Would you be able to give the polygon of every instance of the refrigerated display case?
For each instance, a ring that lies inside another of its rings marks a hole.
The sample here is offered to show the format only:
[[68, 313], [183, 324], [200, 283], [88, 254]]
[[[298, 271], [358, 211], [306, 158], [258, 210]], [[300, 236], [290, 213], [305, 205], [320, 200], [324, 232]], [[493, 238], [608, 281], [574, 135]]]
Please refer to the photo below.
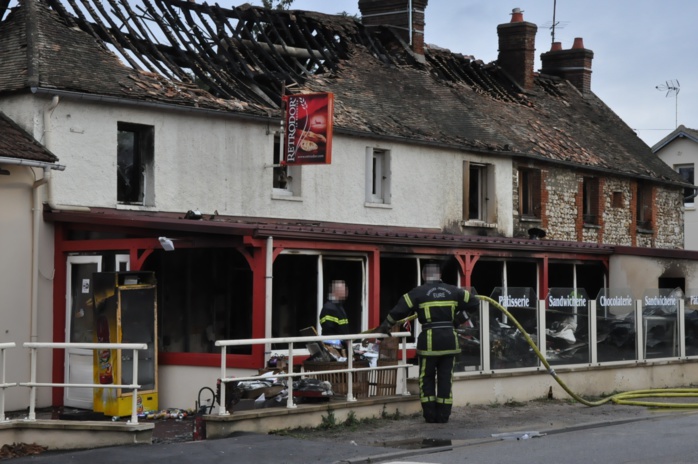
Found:
[[[156, 298], [158, 294], [154, 272], [137, 271], [127, 272], [99, 272], [93, 274], [94, 324], [95, 324], [94, 341], [98, 343], [147, 343], [147, 349], [137, 351], [138, 361], [138, 378], [137, 413], [158, 410], [157, 349]], [[96, 350], [94, 358], [94, 383], [105, 385], [109, 384], [126, 385], [133, 384], [133, 350], [107, 350]], [[133, 389], [121, 388], [94, 388], [94, 411], [115, 417], [128, 416], [132, 414]]]

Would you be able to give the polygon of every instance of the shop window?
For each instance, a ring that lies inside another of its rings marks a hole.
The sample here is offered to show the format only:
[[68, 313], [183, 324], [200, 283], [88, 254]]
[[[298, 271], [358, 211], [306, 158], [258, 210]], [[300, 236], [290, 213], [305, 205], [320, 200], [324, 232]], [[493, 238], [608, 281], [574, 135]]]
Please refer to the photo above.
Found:
[[[685, 183], [686, 182], [695, 185], [694, 180], [694, 164], [687, 164], [685, 165], [679, 165], [675, 166], [676, 171], [679, 173]], [[695, 203], [694, 197], [696, 193], [695, 189], [691, 188], [684, 188], [684, 206], [688, 208], [694, 207]]]
[[288, 196], [301, 197], [301, 166], [289, 166], [282, 164], [281, 151], [281, 137], [277, 133], [274, 138], [273, 161], [273, 194], [279, 196]]
[[599, 182], [598, 178], [592, 177], [583, 177], [583, 218], [584, 224], [590, 224], [595, 225], [599, 223]]
[[491, 165], [472, 163], [468, 161], [464, 161], [463, 178], [463, 220], [467, 222], [486, 223], [494, 222], [493, 201], [489, 201], [494, 197], [494, 167]]
[[154, 205], [154, 170], [153, 166], [154, 158], [154, 126], [118, 122], [117, 129], [117, 201], [122, 204], [145, 205]]
[[390, 190], [391, 184], [390, 161], [390, 152], [387, 150], [368, 148], [366, 152], [366, 203], [390, 204], [391, 200], [391, 194]]
[[636, 199], [636, 224], [638, 229], [651, 230], [652, 228], [652, 214], [653, 210], [652, 201], [652, 185], [643, 181], [638, 181]]
[[[160, 351], [165, 352], [190, 353], [218, 353], [220, 349], [215, 346], [215, 340], [245, 339], [252, 338], [252, 273], [247, 262], [235, 249], [176, 249], [172, 251], [155, 251], [145, 263], [145, 267], [156, 272], [158, 291], [158, 332], [160, 339]], [[250, 354], [251, 346], [229, 347], [229, 353]]]
[[541, 175], [540, 170], [534, 169], [519, 169], [519, 210], [521, 218], [526, 219], [541, 219]]
[[[274, 260], [273, 269], [274, 281], [272, 299], [271, 328], [271, 337], [301, 337], [301, 330], [312, 326], [320, 334], [319, 317], [321, 308], [327, 299], [332, 282], [336, 280], [345, 280], [348, 292], [347, 298], [343, 303], [349, 322], [350, 333], [359, 333], [366, 329], [365, 272], [365, 258], [356, 256], [324, 256], [313, 253], [283, 253]], [[272, 344], [272, 350], [286, 350], [287, 344]], [[303, 344], [295, 344], [293, 348], [301, 348]]]

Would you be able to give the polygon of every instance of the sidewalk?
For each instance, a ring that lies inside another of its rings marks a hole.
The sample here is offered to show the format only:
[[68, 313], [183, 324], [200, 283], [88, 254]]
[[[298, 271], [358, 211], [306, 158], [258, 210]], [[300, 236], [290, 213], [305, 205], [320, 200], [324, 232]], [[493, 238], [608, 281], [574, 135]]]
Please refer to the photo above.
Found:
[[[644, 420], [657, 417], [657, 413], [642, 407], [610, 405], [593, 408], [558, 400], [550, 402], [535, 401], [524, 404], [455, 407], [449, 424], [425, 424], [421, 417], [413, 416], [390, 420], [379, 420], [351, 427], [340, 426], [327, 430], [293, 431], [293, 437], [287, 436], [245, 433], [224, 439], [182, 442], [156, 443], [152, 445], [134, 445], [69, 452], [46, 452], [39, 455], [16, 458], [7, 462], [14, 464], [35, 463], [106, 464], [136, 460], [140, 462], [176, 464], [202, 463], [261, 462], [272, 464], [345, 463], [378, 462], [433, 452], [440, 446], [454, 447], [502, 439], [492, 435], [530, 432], [551, 433], [583, 427], [587, 428], [612, 423]], [[173, 422], [155, 425], [161, 433], [166, 425], [175, 429]], [[188, 422], [193, 425], [193, 421], [182, 421], [180, 428]], [[664, 411], [659, 414], [678, 414]]]

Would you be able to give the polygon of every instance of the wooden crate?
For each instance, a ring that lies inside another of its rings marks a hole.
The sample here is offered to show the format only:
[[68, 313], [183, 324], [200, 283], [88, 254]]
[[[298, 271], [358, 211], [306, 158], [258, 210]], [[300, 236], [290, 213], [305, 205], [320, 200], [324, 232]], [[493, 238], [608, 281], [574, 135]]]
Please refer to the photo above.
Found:
[[[335, 395], [347, 395], [348, 385], [348, 372], [341, 372], [339, 373], [320, 374], [314, 375], [307, 375], [322, 381], [328, 381], [332, 386], [332, 390]], [[343, 369], [348, 369], [348, 362], [343, 362], [304, 361], [303, 366], [303, 371], [310, 373], [320, 371]], [[354, 372], [352, 388], [354, 397], [359, 398], [368, 396], [368, 370], [361, 372]], [[369, 361], [356, 361], [352, 363], [354, 368], [365, 368], [369, 367]]]

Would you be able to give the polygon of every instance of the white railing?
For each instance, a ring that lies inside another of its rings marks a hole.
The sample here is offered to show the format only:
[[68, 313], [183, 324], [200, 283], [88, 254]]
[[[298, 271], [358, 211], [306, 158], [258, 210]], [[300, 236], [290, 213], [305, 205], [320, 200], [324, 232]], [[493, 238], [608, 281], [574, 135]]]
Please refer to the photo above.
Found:
[[[26, 342], [23, 346], [31, 349], [30, 368], [30, 382], [19, 383], [20, 386], [25, 386], [30, 387], [30, 400], [28, 420], [35, 420], [36, 387], [43, 387], [95, 388], [108, 388], [112, 389], [125, 388], [133, 389], [132, 396], [132, 413], [130, 423], [134, 424], [138, 423], [137, 412], [137, 390], [141, 387], [138, 383], [138, 360], [137, 351], [147, 349], [147, 344], [143, 343], [78, 343], [58, 342], [54, 343], [48, 342]], [[133, 375], [132, 373], [133, 384], [126, 385], [122, 384], [87, 384], [65, 383], [42, 383], [36, 382], [37, 357], [37, 349], [41, 348], [60, 349], [72, 348], [93, 350], [112, 349], [133, 350]]]
[[6, 349], [16, 347], [16, 345], [13, 341], [8, 343], [0, 343], [0, 356], [2, 364], [2, 369], [0, 373], [0, 421], [5, 421], [5, 392], [6, 388], [18, 385], [15, 383], [6, 383]]
[[[302, 343], [335, 340], [350, 340], [350, 341], [367, 339], [388, 338], [388, 335], [375, 333], [325, 336], [314, 336], [233, 340], [216, 340], [215, 345], [221, 347], [221, 373], [220, 377], [221, 385], [219, 403], [219, 415], [227, 415], [225, 395], [225, 383], [233, 381], [260, 380], [260, 376], [228, 377], [226, 365], [227, 346], [242, 346], [275, 343], [288, 343], [288, 364], [290, 372], [286, 374], [275, 374], [274, 377], [281, 378], [297, 377], [307, 374], [312, 375], [336, 373], [347, 373], [347, 401], [356, 401], [353, 395], [353, 373], [358, 372], [391, 369], [405, 369], [402, 378], [401, 395], [408, 395], [406, 379], [409, 366], [406, 362], [406, 338], [413, 335], [409, 332], [393, 332], [391, 336], [400, 338], [402, 356], [397, 366], [385, 366], [362, 368], [353, 368], [353, 356], [347, 356], [347, 368], [334, 370], [314, 371], [306, 373], [300, 372], [293, 372], [294, 360], [294, 343]], [[295, 408], [296, 406], [293, 401], [293, 381], [288, 381], [287, 386], [288, 393], [287, 400], [287, 408]]]

